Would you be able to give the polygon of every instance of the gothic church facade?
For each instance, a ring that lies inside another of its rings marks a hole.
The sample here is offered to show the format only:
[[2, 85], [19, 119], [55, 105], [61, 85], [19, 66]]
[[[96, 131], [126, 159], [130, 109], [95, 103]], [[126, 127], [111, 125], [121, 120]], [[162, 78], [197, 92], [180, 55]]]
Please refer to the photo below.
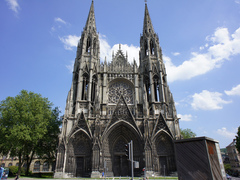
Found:
[[99, 177], [103, 171], [108, 176], [131, 176], [131, 168], [130, 163], [125, 155], [125, 144], [133, 140], [133, 160], [139, 162], [139, 168], [134, 168], [134, 176], [141, 176], [144, 167], [147, 174], [154, 174], [157, 176], [176, 172], [174, 145], [173, 141], [180, 138], [179, 121], [177, 115], [173, 98], [168, 86], [165, 66], [163, 62], [161, 49], [158, 36], [154, 31], [146, 3], [145, 8], [143, 30], [140, 40], [139, 67], [135, 61], [132, 65], [128, 61], [128, 57], [123, 52], [120, 45], [118, 51], [112, 55], [112, 61], [108, 64], [106, 60], [100, 64], [100, 44], [95, 22], [94, 3], [92, 2], [86, 24], [77, 47], [77, 53], [74, 66], [71, 88], [68, 94], [67, 99], [61, 134], [59, 138], [59, 142], [56, 165], [55, 177]]

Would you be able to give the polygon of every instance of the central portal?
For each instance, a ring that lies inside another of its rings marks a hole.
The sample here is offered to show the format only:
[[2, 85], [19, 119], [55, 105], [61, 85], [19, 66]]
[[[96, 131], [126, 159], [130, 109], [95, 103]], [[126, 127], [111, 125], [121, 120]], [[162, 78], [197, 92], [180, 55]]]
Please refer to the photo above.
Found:
[[110, 176], [120, 177], [120, 176], [124, 177], [128, 176], [129, 178], [131, 175], [131, 161], [128, 160], [129, 157], [126, 156], [126, 146], [124, 145], [128, 144], [132, 139], [133, 145], [133, 160], [139, 162], [139, 168], [134, 168], [134, 176], [141, 176], [141, 170], [144, 166], [143, 155], [143, 146], [141, 142], [142, 142], [137, 132], [133, 127], [129, 125], [129, 122], [121, 120], [118, 122], [120, 123], [116, 123], [114, 128], [111, 129], [108, 134], [106, 134], [107, 138], [105, 138], [104, 161], [106, 161], [107, 174]]
[[115, 155], [114, 158], [114, 163], [113, 168], [114, 166], [113, 170], [114, 176], [129, 176], [129, 162], [126, 156], [125, 155], [125, 154], [121, 155]]
[[77, 157], [76, 160], [77, 167], [76, 170], [76, 177], [84, 177], [84, 158], [82, 157]]
[[113, 172], [114, 176], [129, 176], [130, 171], [130, 167], [129, 163], [128, 158], [125, 154], [125, 144], [127, 144], [127, 142], [121, 135], [118, 140], [116, 142], [114, 146], [113, 159]]

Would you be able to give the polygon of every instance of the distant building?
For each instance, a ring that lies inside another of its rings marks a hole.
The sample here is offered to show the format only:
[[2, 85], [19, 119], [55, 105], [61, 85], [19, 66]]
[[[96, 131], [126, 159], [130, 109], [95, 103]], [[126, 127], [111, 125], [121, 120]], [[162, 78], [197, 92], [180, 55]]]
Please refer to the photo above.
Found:
[[240, 171], [240, 155], [238, 151], [237, 152], [236, 144], [236, 140], [234, 139], [232, 143], [231, 143], [226, 147], [230, 163], [231, 167], [232, 170], [236, 170]]
[[131, 168], [130, 163], [125, 155], [125, 144], [133, 140], [133, 160], [139, 162], [139, 168], [134, 168], [134, 175], [139, 177], [143, 173], [142, 169], [145, 168], [146, 175], [168, 175], [176, 172], [174, 145], [173, 141], [180, 138], [179, 120], [176, 113], [175, 104], [167, 82], [167, 76], [158, 36], [154, 30], [146, 3], [143, 28], [140, 41], [139, 61], [139, 67], [136, 62], [130, 64], [128, 60], [128, 55], [123, 52], [120, 44], [118, 52], [112, 53], [112, 61], [100, 63], [100, 46], [99, 35], [96, 28], [93, 0], [87, 20], [87, 21], [78, 44], [76, 57], [74, 65], [72, 84], [68, 94], [62, 128], [62, 132], [60, 136], [57, 156], [55, 178], [86, 177], [99, 177], [104, 170], [107, 176], [131, 176]]
[[229, 157], [228, 156], [227, 149], [226, 148], [222, 148], [221, 150], [220, 148], [221, 152], [222, 160], [224, 164], [230, 164]]
[[[53, 173], [55, 169], [55, 161], [53, 162], [49, 162], [46, 160], [35, 158], [33, 158], [32, 163], [31, 163], [29, 171], [30, 171], [34, 174], [40, 174], [49, 173]], [[18, 166], [18, 162], [19, 162], [17, 157], [1, 156], [0, 157], [0, 166], [4, 167], [17, 166]], [[26, 168], [26, 164], [22, 164], [24, 165], [22, 166]]]

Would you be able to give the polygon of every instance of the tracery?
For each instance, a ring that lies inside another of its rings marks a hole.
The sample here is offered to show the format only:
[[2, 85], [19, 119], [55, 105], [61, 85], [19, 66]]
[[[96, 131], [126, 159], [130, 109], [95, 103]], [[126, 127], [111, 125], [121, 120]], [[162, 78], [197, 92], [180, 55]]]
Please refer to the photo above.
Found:
[[109, 86], [108, 101], [110, 103], [112, 103], [117, 104], [121, 96], [121, 94], [124, 98], [127, 104], [133, 104], [134, 102], [133, 98], [134, 93], [132, 88], [129, 84], [122, 82], [117, 82], [113, 83], [113, 84]]

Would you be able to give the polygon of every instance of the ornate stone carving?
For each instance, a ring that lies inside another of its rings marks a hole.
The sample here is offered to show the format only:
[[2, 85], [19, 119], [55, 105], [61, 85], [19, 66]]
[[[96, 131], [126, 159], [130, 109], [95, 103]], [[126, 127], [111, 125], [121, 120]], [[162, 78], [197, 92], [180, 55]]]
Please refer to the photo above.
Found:
[[119, 100], [121, 95], [122, 96], [123, 96], [127, 104], [133, 104], [134, 102], [134, 91], [130, 85], [126, 83], [122, 82], [116, 82], [114, 83], [109, 86], [108, 99], [108, 103], [112, 103], [116, 104]]
[[134, 147], [134, 160], [139, 161], [140, 168], [135, 169], [135, 176], [141, 176], [141, 168], [146, 167], [146, 171], [154, 171], [154, 174], [163, 175], [162, 167], [167, 161], [166, 172], [168, 173], [176, 171], [174, 159], [174, 151], [172, 139], [180, 137], [177, 115], [173, 99], [167, 83], [165, 66], [163, 62], [161, 49], [158, 37], [154, 31], [146, 5], [145, 13], [143, 34], [140, 39], [139, 66], [134, 59], [134, 63], [130, 64], [128, 60], [128, 55], [121, 50], [121, 45], [116, 53], [112, 55], [112, 62], [106, 62], [111, 59], [106, 59], [104, 63], [100, 63], [100, 44], [98, 35], [96, 30], [93, 0], [86, 25], [81, 35], [77, 50], [77, 56], [75, 61], [72, 85], [68, 95], [65, 114], [64, 117], [62, 133], [59, 139], [62, 140], [58, 152], [56, 172], [66, 177], [87, 177], [97, 175], [104, 170], [104, 163], [108, 169], [107, 176], [129, 176], [131, 171], [129, 163], [124, 155], [124, 145], [132, 140]]

